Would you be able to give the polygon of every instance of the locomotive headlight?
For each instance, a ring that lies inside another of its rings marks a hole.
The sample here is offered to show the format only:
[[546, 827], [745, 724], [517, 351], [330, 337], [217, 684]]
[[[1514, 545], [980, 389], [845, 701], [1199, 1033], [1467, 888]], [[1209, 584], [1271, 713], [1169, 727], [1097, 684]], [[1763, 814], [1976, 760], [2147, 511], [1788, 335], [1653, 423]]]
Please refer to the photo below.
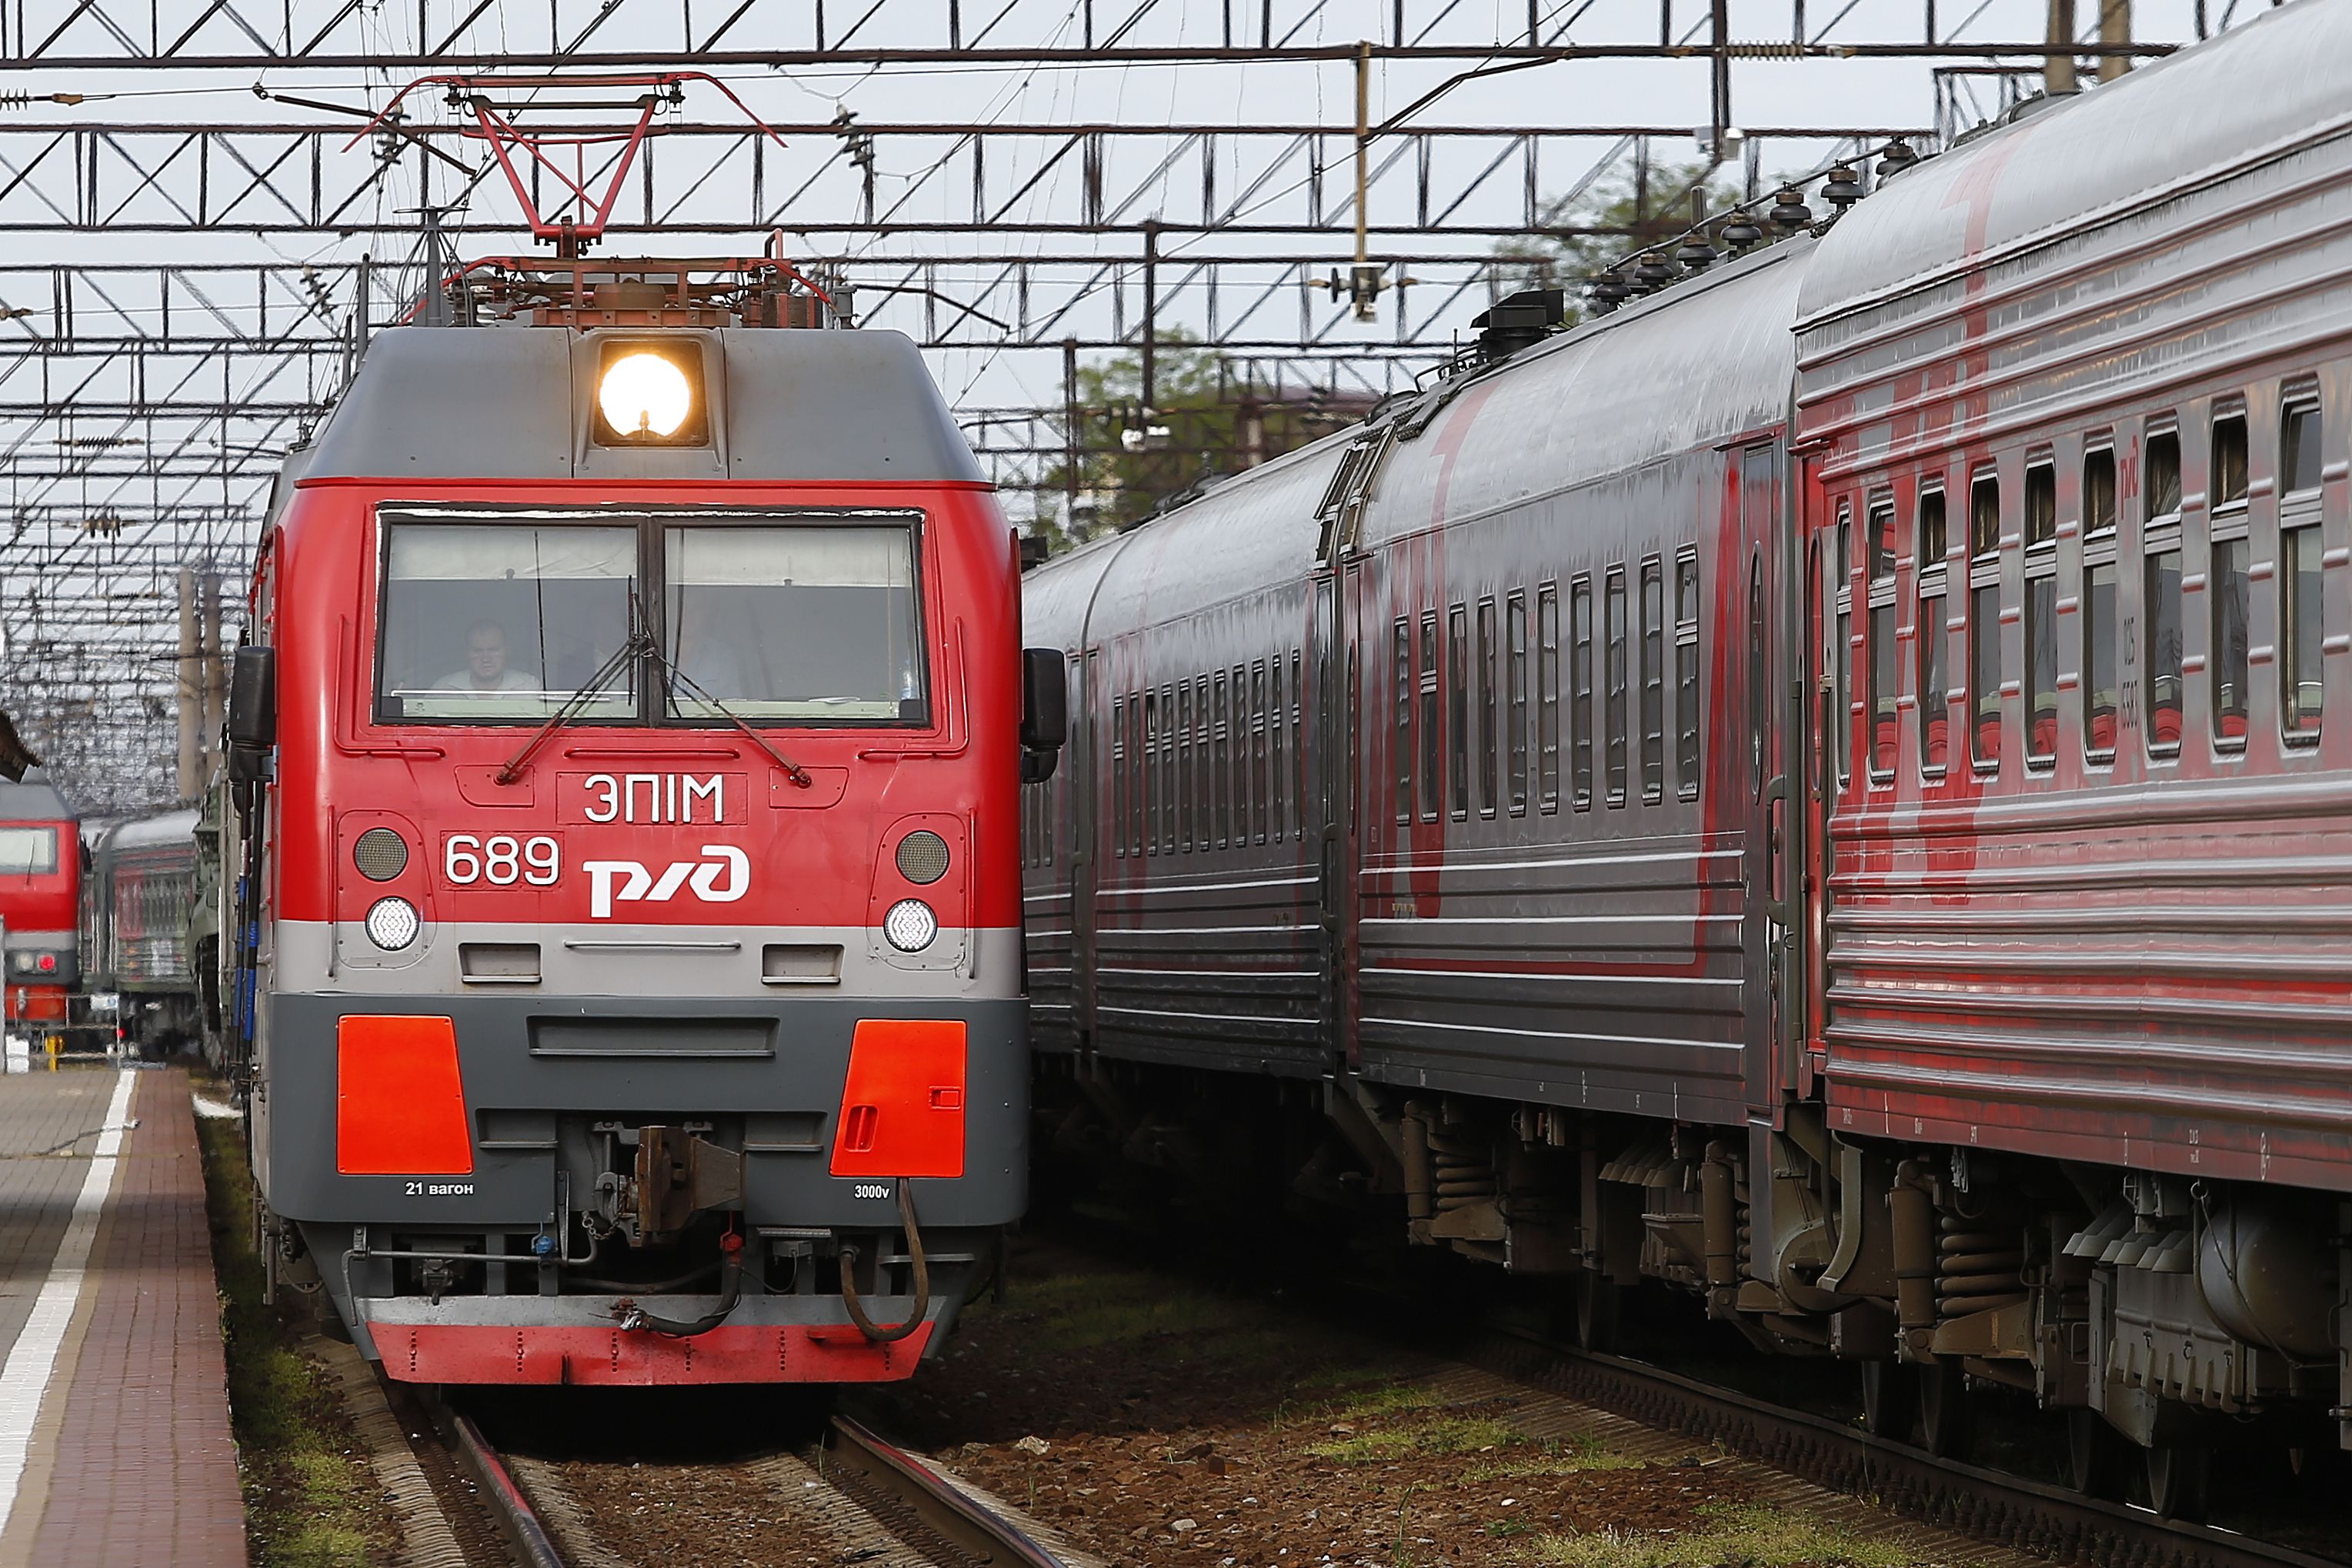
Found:
[[885, 937], [896, 950], [910, 953], [919, 952], [929, 946], [939, 931], [937, 917], [929, 905], [918, 899], [905, 899], [894, 904], [887, 913], [883, 927]]
[[421, 928], [421, 920], [415, 906], [402, 897], [385, 897], [370, 906], [364, 920], [365, 930], [371, 941], [381, 949], [389, 952], [400, 952], [415, 941]]
[[647, 349], [623, 353], [604, 364], [598, 388], [598, 406], [611, 436], [625, 442], [665, 442], [681, 435], [695, 409], [694, 389], [685, 371], [675, 361]]

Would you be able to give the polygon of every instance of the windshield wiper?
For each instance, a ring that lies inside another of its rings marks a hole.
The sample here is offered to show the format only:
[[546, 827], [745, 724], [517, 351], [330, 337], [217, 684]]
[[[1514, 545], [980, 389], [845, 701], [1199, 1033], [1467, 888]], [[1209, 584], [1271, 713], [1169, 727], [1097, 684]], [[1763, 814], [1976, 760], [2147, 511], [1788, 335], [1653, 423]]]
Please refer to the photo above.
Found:
[[493, 782], [501, 786], [514, 784], [530, 759], [551, 734], [576, 718], [593, 698], [597, 697], [631, 658], [648, 654], [659, 658], [649, 634], [640, 626], [586, 682], [575, 690], [537, 732], [502, 766]]
[[671, 681], [687, 689], [689, 694], [708, 704], [727, 719], [782, 771], [796, 787], [812, 788], [814, 781], [807, 770], [786, 758], [741, 716], [670, 663], [656, 647], [650, 655]]

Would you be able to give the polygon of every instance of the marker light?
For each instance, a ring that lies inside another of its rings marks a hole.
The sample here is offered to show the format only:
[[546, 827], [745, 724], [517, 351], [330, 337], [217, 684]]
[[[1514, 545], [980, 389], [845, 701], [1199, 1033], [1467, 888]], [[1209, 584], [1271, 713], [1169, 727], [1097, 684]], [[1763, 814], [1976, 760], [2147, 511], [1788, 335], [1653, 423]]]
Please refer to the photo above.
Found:
[[619, 355], [604, 367], [598, 389], [599, 408], [609, 429], [622, 439], [663, 441], [678, 434], [693, 412], [693, 390], [686, 374], [673, 361], [653, 352], [638, 351]]
[[369, 939], [381, 949], [389, 952], [400, 952], [414, 942], [422, 927], [417, 909], [405, 899], [388, 897], [376, 901], [367, 911], [364, 923]]
[[938, 932], [938, 921], [934, 911], [920, 900], [906, 899], [895, 903], [887, 913], [883, 928], [885, 936], [893, 947], [904, 952], [917, 952], [929, 946]]

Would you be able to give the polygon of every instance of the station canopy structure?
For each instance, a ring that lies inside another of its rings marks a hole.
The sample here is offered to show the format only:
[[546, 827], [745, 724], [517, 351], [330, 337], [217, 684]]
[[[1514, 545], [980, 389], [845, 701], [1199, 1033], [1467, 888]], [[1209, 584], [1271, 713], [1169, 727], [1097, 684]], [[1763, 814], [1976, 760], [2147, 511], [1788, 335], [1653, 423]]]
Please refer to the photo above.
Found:
[[[1056, 535], [1083, 531], [1121, 485], [1173, 489], [1339, 426], [1449, 363], [1477, 310], [1529, 282], [1565, 285], [1653, 226], [1853, 163], [1863, 183], [1892, 139], [1928, 154], [2062, 77], [2093, 79], [2244, 19], [2269, 1], [2044, 0], [11, 0], [0, 8], [0, 703], [86, 811], [121, 810], [187, 793], [175, 711], [218, 676], [190, 670], [190, 626], [235, 640], [255, 533], [279, 458], [322, 418], [372, 335], [415, 311], [429, 279], [470, 257], [539, 251], [526, 216], [604, 220], [595, 255], [784, 255], [866, 325], [903, 331], [921, 344], [1017, 522]], [[485, 109], [520, 131], [577, 143], [537, 160], [485, 133]], [[1185, 426], [1169, 409], [1186, 399], [1230, 415]]]

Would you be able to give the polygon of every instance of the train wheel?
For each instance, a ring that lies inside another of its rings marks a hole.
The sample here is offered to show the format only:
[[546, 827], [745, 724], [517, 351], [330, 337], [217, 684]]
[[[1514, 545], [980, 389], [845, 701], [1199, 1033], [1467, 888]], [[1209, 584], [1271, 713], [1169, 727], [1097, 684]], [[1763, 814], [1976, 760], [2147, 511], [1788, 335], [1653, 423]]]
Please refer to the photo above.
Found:
[[2211, 1450], [2201, 1445], [2178, 1443], [2148, 1447], [2143, 1451], [2143, 1467], [2150, 1507], [2162, 1518], [2201, 1523], [2208, 1510], [2211, 1461]]
[[1964, 1374], [1957, 1364], [1936, 1361], [1918, 1367], [1917, 1376], [1918, 1424], [1922, 1444], [1929, 1453], [1940, 1458], [1965, 1458], [1972, 1442], [1974, 1408]]
[[1861, 1363], [1865, 1429], [1874, 1435], [1906, 1442], [1910, 1435], [1917, 1405], [1917, 1370], [1912, 1365], [1889, 1360], [1867, 1360]]
[[1590, 1268], [1580, 1271], [1576, 1277], [1575, 1296], [1577, 1343], [1586, 1350], [1606, 1353], [1613, 1352], [1618, 1344], [1621, 1291], [1619, 1285]]
[[2128, 1448], [2121, 1435], [2096, 1411], [2084, 1407], [2070, 1409], [2067, 1414], [2071, 1483], [2076, 1491], [2087, 1497], [2118, 1501], [2124, 1494]]

